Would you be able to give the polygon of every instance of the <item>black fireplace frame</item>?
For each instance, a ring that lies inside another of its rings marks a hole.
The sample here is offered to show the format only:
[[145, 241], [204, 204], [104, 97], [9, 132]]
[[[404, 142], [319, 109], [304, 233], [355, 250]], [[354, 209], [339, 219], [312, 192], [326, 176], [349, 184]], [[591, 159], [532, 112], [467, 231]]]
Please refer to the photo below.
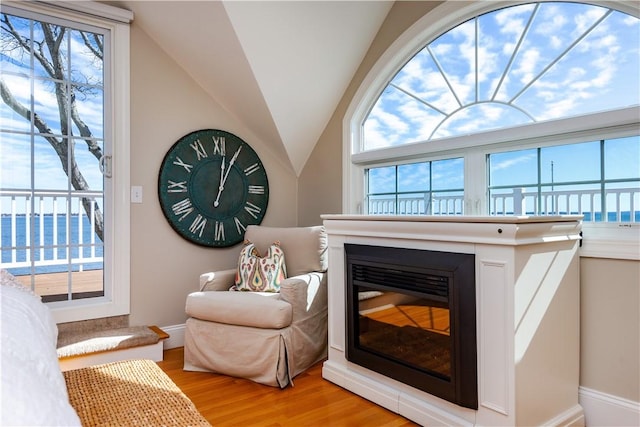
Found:
[[[345, 253], [346, 297], [346, 333], [347, 339], [346, 358], [351, 362], [466, 408], [477, 409], [478, 401], [475, 277], [475, 255], [427, 250], [353, 244], [344, 244]], [[450, 315], [451, 357], [451, 374], [448, 379], [428, 370], [394, 360], [379, 354], [359, 345], [359, 320], [357, 287], [362, 286], [370, 288], [425, 296], [424, 289], [410, 283], [398, 287], [396, 279], [387, 281], [384, 276], [396, 278], [404, 270], [411, 273], [408, 275], [434, 274], [448, 277], [448, 289], [445, 293]], [[383, 272], [375, 281], [360, 282], [353, 278], [355, 265], [359, 268], [369, 266], [375, 267], [376, 272]]]

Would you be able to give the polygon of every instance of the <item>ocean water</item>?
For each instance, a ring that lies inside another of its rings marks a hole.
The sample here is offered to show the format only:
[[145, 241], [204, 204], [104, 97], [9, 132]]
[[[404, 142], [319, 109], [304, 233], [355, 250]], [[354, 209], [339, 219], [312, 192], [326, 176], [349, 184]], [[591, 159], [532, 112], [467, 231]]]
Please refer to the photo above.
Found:
[[[609, 212], [607, 215], [607, 222], [620, 222], [627, 223], [631, 222], [631, 211], [624, 211], [620, 213], [620, 219], [617, 218], [617, 212]], [[595, 222], [602, 222], [602, 213], [598, 212], [595, 215]], [[592, 221], [590, 213], [584, 213], [584, 222], [590, 222]], [[634, 222], [640, 222], [640, 211], [636, 211], [634, 217], [635, 217]]]
[[[54, 247], [54, 216], [50, 214], [44, 214], [42, 231], [40, 227], [40, 215], [35, 215], [32, 231], [33, 235], [33, 241], [38, 244], [31, 252], [34, 261], [50, 261], [58, 263], [62, 260], [68, 259], [68, 252], [72, 258], [77, 258], [81, 253], [83, 257], [92, 257], [91, 232], [91, 226], [89, 220], [86, 216], [82, 215], [82, 240], [79, 235], [79, 217], [72, 214], [67, 222], [67, 215], [57, 215], [57, 242]], [[0, 223], [1, 263], [14, 275], [30, 274], [30, 267], [12, 267], [8, 266], [12, 261], [12, 242], [14, 238], [11, 226], [11, 216], [2, 214]], [[25, 249], [28, 241], [27, 215], [16, 215], [15, 234], [15, 246], [16, 262], [29, 262], [29, 252]], [[56, 265], [37, 266], [35, 273], [63, 272], [69, 270], [68, 263]], [[71, 271], [76, 271], [81, 268], [86, 270], [103, 268], [102, 263], [85, 263], [72, 265]], [[103, 242], [95, 235], [95, 257], [103, 257]], [[44, 240], [40, 246], [40, 239], [41, 233]], [[54, 259], [57, 253], [57, 260]]]
[[[613, 223], [618, 222], [627, 223], [631, 222], [631, 211], [622, 211], [619, 219], [616, 212], [607, 212], [607, 222], [611, 222]], [[582, 213], [584, 217], [583, 222], [593, 222], [591, 213]], [[595, 222], [602, 222], [602, 212], [597, 212], [592, 216], [595, 218]], [[640, 223], [640, 211], [636, 211], [634, 215], [635, 218], [633, 222]], [[580, 213], [576, 212], [559, 212], [558, 215], [579, 215]], [[535, 213], [531, 212], [527, 212], [526, 215], [535, 215]]]

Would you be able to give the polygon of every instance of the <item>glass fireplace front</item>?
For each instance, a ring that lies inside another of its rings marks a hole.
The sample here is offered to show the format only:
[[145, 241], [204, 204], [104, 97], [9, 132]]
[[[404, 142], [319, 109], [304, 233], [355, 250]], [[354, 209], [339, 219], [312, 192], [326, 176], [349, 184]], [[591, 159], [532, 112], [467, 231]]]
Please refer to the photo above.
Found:
[[345, 244], [347, 270], [347, 360], [462, 406], [477, 409], [476, 330], [475, 317], [475, 255], [400, 248]]

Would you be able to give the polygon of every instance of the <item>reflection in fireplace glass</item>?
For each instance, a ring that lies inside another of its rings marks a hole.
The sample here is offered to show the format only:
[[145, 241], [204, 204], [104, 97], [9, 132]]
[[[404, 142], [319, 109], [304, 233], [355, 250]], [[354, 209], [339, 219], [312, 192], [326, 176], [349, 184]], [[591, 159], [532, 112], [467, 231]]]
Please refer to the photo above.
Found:
[[383, 292], [358, 285], [359, 325], [358, 341], [360, 347], [427, 371], [445, 380], [451, 380], [451, 358], [450, 315], [447, 303], [419, 296], [395, 292]]

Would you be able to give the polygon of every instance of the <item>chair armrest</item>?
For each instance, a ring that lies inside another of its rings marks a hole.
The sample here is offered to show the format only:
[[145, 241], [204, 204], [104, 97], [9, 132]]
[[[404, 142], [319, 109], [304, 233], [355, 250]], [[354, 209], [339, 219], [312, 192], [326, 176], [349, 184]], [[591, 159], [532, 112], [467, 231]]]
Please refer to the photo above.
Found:
[[211, 272], [200, 274], [200, 292], [209, 291], [227, 291], [234, 284], [236, 272], [236, 269], [231, 269], [227, 270], [223, 270], [216, 272]]
[[314, 316], [318, 313], [327, 309], [327, 286], [326, 273], [318, 272], [310, 273], [288, 278], [280, 284], [280, 299], [290, 303], [293, 309], [293, 322]]

